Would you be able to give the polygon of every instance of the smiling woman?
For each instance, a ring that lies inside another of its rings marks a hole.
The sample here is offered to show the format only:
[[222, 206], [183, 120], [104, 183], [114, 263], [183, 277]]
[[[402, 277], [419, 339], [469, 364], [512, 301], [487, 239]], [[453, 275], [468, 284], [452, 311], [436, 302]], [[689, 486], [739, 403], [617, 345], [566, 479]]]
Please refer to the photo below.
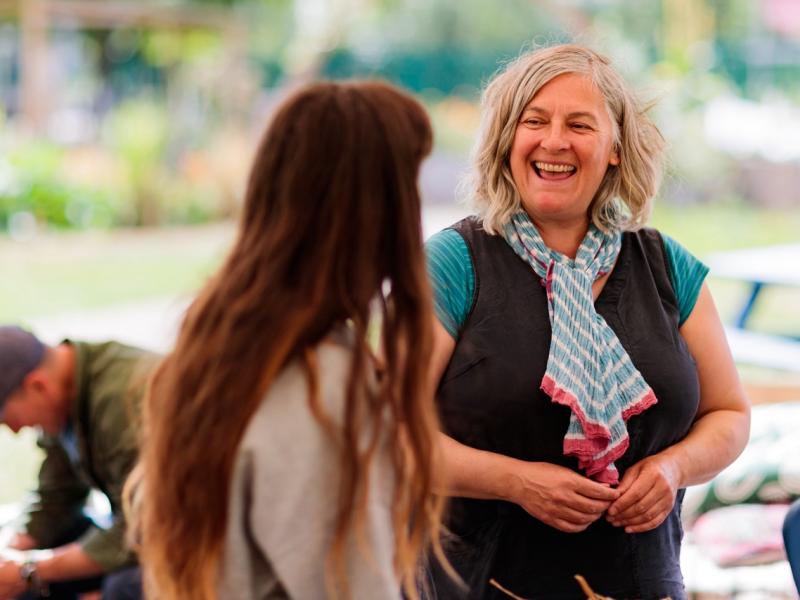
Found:
[[619, 164], [619, 155], [616, 149], [618, 134], [610, 117], [602, 95], [589, 78], [575, 73], [566, 73], [551, 80], [541, 88], [524, 110], [517, 126], [509, 158], [511, 172], [523, 207], [536, 225], [549, 220], [557, 220], [564, 226], [569, 226], [571, 221], [583, 229], [587, 212], [596, 192], [608, 169]]
[[551, 599], [579, 596], [575, 573], [585, 575], [598, 593], [617, 598], [686, 598], [680, 567], [680, 506], [685, 486], [708, 480], [736, 457], [747, 439], [749, 413], [717, 313], [704, 281], [708, 269], [669, 237], [642, 227], [658, 187], [663, 140], [641, 105], [607, 59], [581, 46], [563, 45], [525, 54], [489, 83], [483, 97], [483, 127], [476, 149], [470, 192], [478, 213], [433, 236], [428, 244], [429, 270], [437, 301], [432, 376], [439, 383], [437, 398], [445, 434], [441, 437], [451, 504], [447, 555], [470, 588], [466, 595], [433, 566], [432, 577], [438, 598], [495, 598], [490, 579], [520, 597]]

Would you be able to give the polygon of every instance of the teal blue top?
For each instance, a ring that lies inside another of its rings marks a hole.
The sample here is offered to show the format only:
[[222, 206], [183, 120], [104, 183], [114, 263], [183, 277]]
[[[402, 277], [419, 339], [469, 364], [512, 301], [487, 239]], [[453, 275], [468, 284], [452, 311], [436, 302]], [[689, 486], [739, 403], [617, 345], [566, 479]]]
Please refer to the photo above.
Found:
[[[435, 309], [438, 318], [447, 331], [456, 339], [471, 310], [474, 300], [475, 279], [474, 266], [466, 243], [459, 233], [452, 229], [445, 229], [433, 235], [426, 243], [426, 247], [429, 277], [434, 291]], [[684, 323], [694, 308], [704, 280], [709, 268], [677, 242], [668, 236], [662, 234], [668, 262], [670, 279], [677, 299], [680, 316], [680, 326]]]

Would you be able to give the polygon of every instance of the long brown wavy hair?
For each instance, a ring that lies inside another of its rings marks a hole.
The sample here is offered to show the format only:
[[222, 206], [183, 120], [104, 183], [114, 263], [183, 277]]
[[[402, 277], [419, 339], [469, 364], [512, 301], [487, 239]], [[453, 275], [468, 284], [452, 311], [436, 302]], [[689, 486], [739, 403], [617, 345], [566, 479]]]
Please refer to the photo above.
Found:
[[[432, 132], [426, 112], [413, 98], [381, 81], [312, 84], [287, 99], [278, 110], [259, 147], [251, 171], [239, 233], [227, 260], [189, 308], [173, 352], [165, 359], [151, 382], [144, 409], [144, 442], [139, 466], [134, 518], [147, 589], [154, 599], [199, 600], [214, 598], [227, 520], [230, 482], [237, 449], [248, 424], [272, 382], [289, 361], [300, 360], [308, 377], [310, 409], [330, 432], [319, 408], [314, 348], [332, 329], [347, 323], [355, 340], [341, 427], [337, 431], [341, 477], [333, 543], [326, 566], [326, 579], [331, 596], [348, 597], [344, 554], [347, 536], [357, 531], [368, 501], [367, 478], [371, 461], [381, 443], [390, 445], [396, 484], [393, 507], [396, 572], [407, 594], [416, 598], [414, 576], [419, 555], [432, 543], [436, 551], [442, 500], [434, 494], [437, 421], [426, 367], [432, 344], [432, 308], [424, 264], [417, 179], [420, 163], [431, 149]], [[380, 323], [382, 347], [378, 385], [372, 375], [377, 364], [368, 342], [369, 323]]]

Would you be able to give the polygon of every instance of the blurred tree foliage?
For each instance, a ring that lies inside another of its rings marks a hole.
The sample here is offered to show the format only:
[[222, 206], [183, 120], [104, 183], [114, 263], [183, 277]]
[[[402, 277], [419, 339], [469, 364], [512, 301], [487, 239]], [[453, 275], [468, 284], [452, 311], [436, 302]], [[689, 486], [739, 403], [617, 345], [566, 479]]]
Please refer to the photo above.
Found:
[[51, 143], [36, 140], [26, 142], [7, 152], [0, 159], [0, 230], [5, 229], [23, 231], [35, 226], [36, 221], [60, 228], [83, 228], [93, 226], [107, 226], [118, 221], [120, 206], [115, 203], [113, 195], [98, 187], [77, 184], [61, 176], [61, 170], [64, 160], [64, 150]]
[[162, 105], [146, 98], [140, 97], [123, 102], [112, 114], [106, 122], [105, 137], [111, 150], [121, 158], [126, 166], [127, 176], [133, 192], [135, 225], [153, 225], [159, 223], [159, 183], [163, 180], [164, 154], [169, 134], [169, 118]]
[[322, 71], [328, 77], [344, 77], [370, 75], [382, 76], [419, 92], [425, 91], [440, 95], [456, 94], [474, 97], [481, 85], [506, 61], [518, 55], [526, 46], [564, 40], [568, 38], [562, 22], [542, 3], [535, 3], [524, 0], [508, 0], [500, 6], [478, 0], [440, 0], [436, 2], [375, 2], [371, 9], [353, 20], [352, 28], [342, 45], [332, 50], [326, 57]]
[[93, 187], [93, 177], [72, 177], [75, 149], [40, 141], [5, 148], [0, 163], [0, 228], [22, 212], [57, 226], [195, 221], [233, 214], [256, 132], [262, 127], [263, 116], [287, 88], [316, 77], [384, 77], [422, 94], [438, 127], [437, 138], [448, 151], [463, 152], [474, 135], [477, 113], [474, 105], [483, 84], [506, 62], [527, 48], [574, 40], [588, 44], [609, 55], [637, 88], [658, 90], [656, 116], [673, 149], [671, 169], [675, 176], [665, 192], [686, 202], [736, 195], [737, 181], [725, 175], [733, 168], [731, 157], [709, 147], [703, 135], [703, 113], [708, 100], [721, 94], [742, 95], [757, 99], [775, 93], [800, 99], [800, 30], [794, 36], [771, 29], [762, 12], [770, 0], [559, 0], [504, 0], [500, 4], [477, 0], [141, 0], [157, 7], [193, 6], [222, 9], [246, 25], [241, 40], [232, 39], [225, 30], [158, 27], [84, 31], [70, 27], [56, 35], [74, 58], [57, 101], [95, 124], [73, 145], [94, 144], [113, 175]]

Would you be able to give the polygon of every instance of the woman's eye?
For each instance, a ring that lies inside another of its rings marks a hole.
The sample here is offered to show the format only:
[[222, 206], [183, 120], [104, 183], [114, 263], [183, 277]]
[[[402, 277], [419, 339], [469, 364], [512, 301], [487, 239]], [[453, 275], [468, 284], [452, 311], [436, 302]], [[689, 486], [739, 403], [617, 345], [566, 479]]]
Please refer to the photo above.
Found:
[[542, 124], [542, 121], [539, 119], [535, 119], [530, 118], [523, 121], [527, 125], [533, 126], [537, 126]]
[[574, 129], [583, 130], [590, 130], [591, 128], [587, 125], [583, 123], [573, 123], [572, 126]]

